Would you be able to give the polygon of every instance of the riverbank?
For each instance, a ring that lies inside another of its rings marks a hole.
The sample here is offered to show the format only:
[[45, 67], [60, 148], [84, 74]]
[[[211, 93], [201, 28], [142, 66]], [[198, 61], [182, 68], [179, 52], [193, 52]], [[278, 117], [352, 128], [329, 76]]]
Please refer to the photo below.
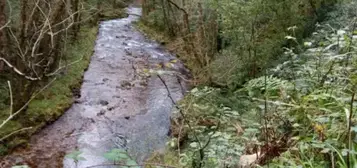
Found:
[[[175, 102], [182, 98], [187, 89], [186, 83], [180, 79], [189, 73], [180, 61], [164, 49], [157, 43], [148, 39], [134, 28], [133, 23], [138, 20], [141, 12], [140, 8], [132, 6], [127, 9], [129, 14], [127, 18], [105, 21], [101, 22], [93, 55], [88, 69], [85, 73], [81, 89], [77, 91], [78, 95], [70, 109], [66, 113], [53, 123], [33, 136], [30, 141], [28, 148], [18, 150], [6, 157], [5, 161], [15, 164], [29, 165], [33, 167], [64, 167], [68, 168], [83, 167], [112, 163], [105, 155], [113, 149], [124, 151], [138, 163], [142, 163], [151, 152], [165, 147], [169, 132], [171, 112]], [[78, 160], [72, 157], [64, 158], [65, 154], [78, 152], [86, 160]]]
[[[4, 143], [0, 145], [0, 154], [5, 155], [8, 150], [20, 145], [26, 146], [28, 138], [33, 134], [48, 124], [54, 121], [63, 114], [63, 112], [71, 106], [74, 101], [74, 97], [78, 96], [78, 90], [81, 85], [84, 71], [87, 69], [93, 51], [94, 43], [97, 33], [97, 27], [84, 27], [79, 36], [80, 40], [76, 42], [67, 49], [66, 55], [71, 55], [71, 60], [67, 61], [76, 63], [68, 67], [65, 75], [57, 77], [57, 78], [53, 84], [36, 97], [29, 105], [26, 112], [23, 113], [21, 118], [15, 120], [11, 120], [4, 128], [0, 130], [0, 138], [14, 131], [28, 127], [33, 127], [25, 132], [21, 132], [13, 137], [9, 137]], [[4, 118], [8, 116], [1, 116]]]

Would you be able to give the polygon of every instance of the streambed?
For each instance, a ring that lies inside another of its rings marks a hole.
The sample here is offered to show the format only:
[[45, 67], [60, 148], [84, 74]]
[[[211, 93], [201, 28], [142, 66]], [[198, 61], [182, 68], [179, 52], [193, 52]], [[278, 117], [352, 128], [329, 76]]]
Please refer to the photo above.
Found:
[[[187, 89], [187, 84], [183, 80], [189, 73], [182, 63], [175, 56], [164, 50], [160, 44], [148, 39], [134, 27], [133, 22], [137, 21], [141, 14], [141, 8], [131, 6], [127, 8], [129, 16], [126, 18], [101, 22], [94, 53], [87, 71], [85, 72], [82, 86], [80, 91], [80, 95], [70, 109], [54, 123], [48, 126], [32, 137], [28, 148], [19, 150], [6, 157], [4, 162], [10, 164], [26, 164], [32, 167], [47, 168], [63, 167], [68, 168], [85, 168], [91, 166], [111, 163], [103, 157], [104, 153], [114, 148], [120, 148], [126, 150], [130, 156], [140, 163], [154, 151], [164, 147], [168, 137], [171, 111], [174, 107], [172, 100], [177, 101], [182, 98]], [[76, 165], [72, 159], [64, 158], [65, 154], [75, 150], [84, 152], [80, 155], [86, 159], [79, 161]], [[161, 79], [155, 73], [159, 72]]]

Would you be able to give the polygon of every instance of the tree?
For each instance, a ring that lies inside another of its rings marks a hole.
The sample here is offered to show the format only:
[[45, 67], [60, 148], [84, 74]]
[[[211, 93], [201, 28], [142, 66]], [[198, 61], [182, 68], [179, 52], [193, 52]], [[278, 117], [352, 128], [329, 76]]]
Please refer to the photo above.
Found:
[[[6, 38], [5, 33], [7, 22], [5, 10], [6, 6], [6, 0], [0, 0], [0, 58], [3, 55], [5, 55], [6, 50], [5, 44], [6, 46]], [[0, 61], [0, 72], [4, 70], [4, 63]]]
[[75, 38], [79, 29], [80, 15], [81, 9], [79, 9], [79, 0], [66, 1], [60, 0], [51, 1], [45, 0], [37, 0], [31, 1], [25, 0], [21, 1], [21, 9], [20, 7], [21, 18], [19, 23], [12, 19], [6, 21], [6, 1], [1, 0], [0, 7], [1, 11], [0, 18], [0, 24], [3, 28], [0, 32], [1, 51], [0, 62], [6, 65], [11, 70], [8, 75], [14, 87], [14, 98], [15, 96], [14, 109], [16, 110], [22, 107], [29, 99], [37, 88], [46, 83], [47, 80], [60, 73], [66, 73], [63, 71], [66, 66], [67, 60], [63, 54], [63, 50], [68, 40], [68, 35], [69, 31], [73, 32]]

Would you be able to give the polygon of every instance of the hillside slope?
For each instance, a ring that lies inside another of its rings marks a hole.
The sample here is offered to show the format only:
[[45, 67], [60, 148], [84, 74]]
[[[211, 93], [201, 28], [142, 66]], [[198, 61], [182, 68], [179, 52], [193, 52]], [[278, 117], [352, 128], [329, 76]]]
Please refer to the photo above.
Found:
[[[153, 160], [169, 163], [175, 163], [183, 167], [234, 167], [238, 165], [248, 167], [260, 165], [269, 165], [269, 167], [353, 167], [357, 165], [356, 140], [357, 123], [356, 108], [357, 71], [356, 66], [357, 56], [356, 52], [357, 42], [356, 15], [355, 11], [357, 6], [356, 2], [340, 5], [338, 10], [328, 13], [326, 21], [316, 25], [317, 29], [309, 38], [300, 42], [292, 35], [288, 35], [284, 38], [299, 45], [289, 48], [283, 48], [285, 52], [281, 57], [286, 57], [286, 61], [273, 68], [266, 69], [263, 76], [249, 80], [239, 89], [233, 91], [225, 88], [217, 88], [202, 86], [193, 89], [180, 105], [178, 116], [172, 127], [174, 128], [173, 138], [169, 144], [170, 148], [165, 156], [156, 155]], [[296, 53], [296, 48], [303, 52]]]

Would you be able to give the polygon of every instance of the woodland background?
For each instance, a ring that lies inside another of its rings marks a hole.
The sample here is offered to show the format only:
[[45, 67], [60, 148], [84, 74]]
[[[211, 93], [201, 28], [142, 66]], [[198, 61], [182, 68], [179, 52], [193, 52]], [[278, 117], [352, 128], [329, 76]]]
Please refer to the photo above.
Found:
[[[172, 123], [172, 137], [168, 144], [170, 148], [163, 154], [153, 154], [149, 161], [183, 167], [234, 167], [238, 165], [264, 167], [353, 167], [357, 165], [356, 138], [357, 126], [355, 95], [356, 91], [356, 39], [357, 3], [350, 0], [191, 0], [142, 0], [143, 16], [136, 26], [150, 37], [158, 41], [182, 60], [191, 71], [193, 79], [188, 79], [194, 87], [186, 97], [179, 104]], [[14, 146], [26, 144], [26, 139], [39, 128], [56, 119], [70, 106], [80, 87], [82, 73], [88, 64], [96, 33], [98, 20], [124, 16], [122, 9], [125, 3], [117, 0], [106, 1], [62, 0], [34, 0], [12, 1], [0, 0], [0, 119], [8, 123], [0, 125], [0, 137], [4, 137], [0, 146], [0, 153], [5, 153]], [[253, 158], [251, 162], [244, 163], [244, 158]]]

